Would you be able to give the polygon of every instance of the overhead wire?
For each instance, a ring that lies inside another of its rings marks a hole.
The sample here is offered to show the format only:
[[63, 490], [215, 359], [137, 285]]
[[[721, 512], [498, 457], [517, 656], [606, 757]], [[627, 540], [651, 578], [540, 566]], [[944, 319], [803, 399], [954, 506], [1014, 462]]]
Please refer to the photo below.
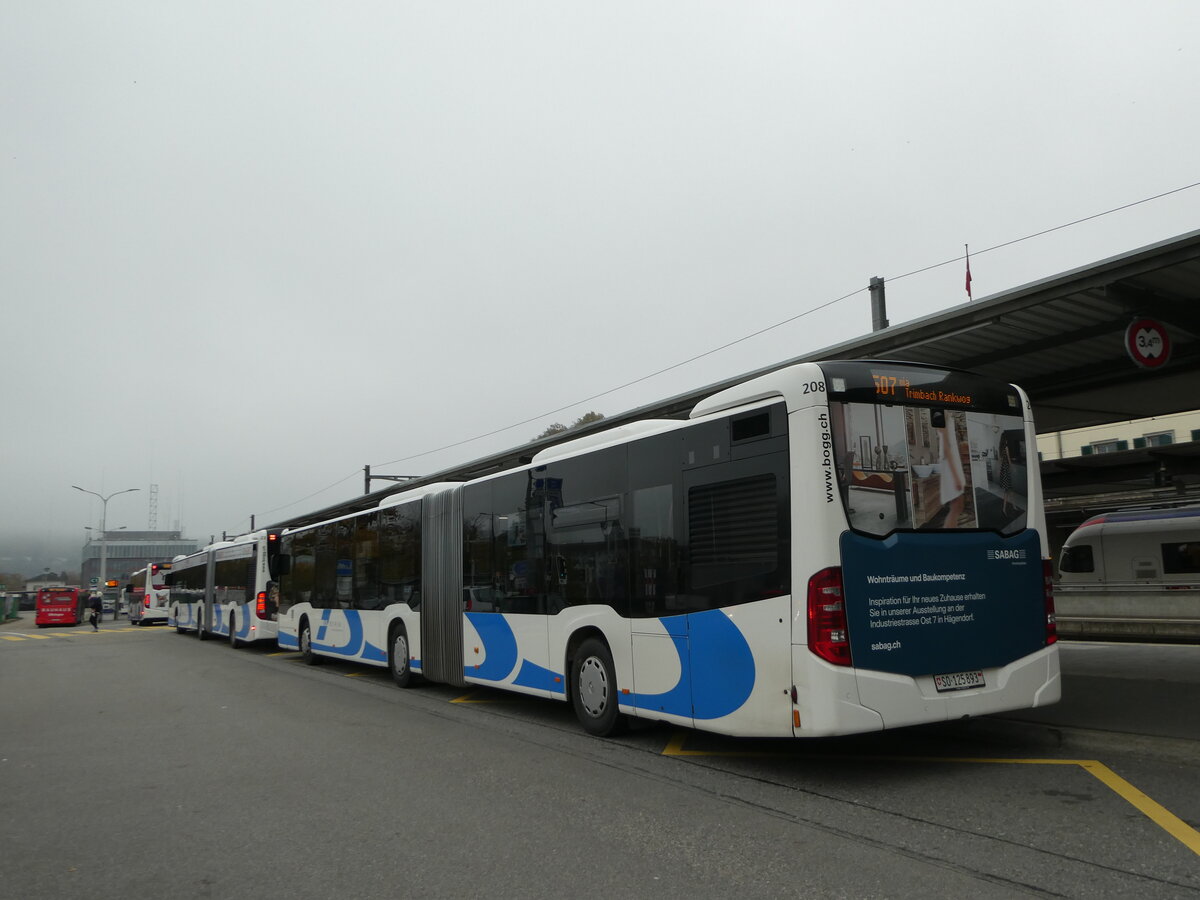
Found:
[[[557, 414], [651, 379], [771, 331], [869, 290], [869, 286], [864, 286], [851, 292], [813, 307], [798, 314], [633, 380], [554, 409], [488, 432], [416, 454], [377, 464], [381, 467], [409, 461], [474, 442]], [[1199, 186], [1200, 181], [1098, 213], [1087, 216], [1022, 237], [1003, 242], [974, 252], [976, 256], [1026, 241]], [[885, 281], [896, 281], [962, 261], [967, 257], [963, 254], [948, 260], [920, 268], [900, 275], [886, 277]]]
[[267, 515], [297, 505], [334, 488], [354, 477], [358, 476], [360, 473], [357, 469], [356, 471], [339, 479], [333, 483], [304, 497], [290, 503], [259, 513], [258, 515]]
[[[475, 442], [541, 420], [644, 382], [712, 355], [794, 322], [807, 316], [868, 291], [870, 286], [863, 287], [817, 305], [795, 315], [617, 386], [499, 428], [419, 453], [372, 465], [373, 469], [410, 461]], [[1188, 190], [1200, 187], [1200, 181], [1186, 185], [1014, 239], [1002, 242], [972, 253], [977, 256], [1027, 241]], [[894, 282], [966, 260], [966, 253], [895, 276], [888, 276], [883, 280]], [[263, 516], [294, 506], [329, 490], [356, 476], [355, 472], [301, 499], [268, 511]]]
[[503, 427], [484, 434], [462, 440], [413, 455], [378, 464], [379, 467], [405, 462], [492, 436], [545, 418], [592, 401], [656, 377], [743, 342], [853, 296], [868, 289], [861, 288], [841, 297], [826, 302], [796, 315], [787, 320], [767, 327], [630, 381], [558, 408]]
[[[1089, 221], [1194, 188], [1200, 187], [1200, 181], [1098, 213], [1087, 216], [1022, 237], [1003, 242], [980, 250], [972, 251], [973, 255], [978, 256], [1042, 236]], [[896, 281], [962, 261], [967, 257], [963, 254], [942, 262], [927, 266], [896, 276], [889, 276], [886, 281]]]

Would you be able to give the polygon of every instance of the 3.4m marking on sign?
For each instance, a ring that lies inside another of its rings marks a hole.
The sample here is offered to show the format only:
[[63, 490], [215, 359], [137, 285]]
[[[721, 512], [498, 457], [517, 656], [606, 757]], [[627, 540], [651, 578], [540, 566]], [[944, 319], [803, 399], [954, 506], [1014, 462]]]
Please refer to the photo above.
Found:
[[1125, 345], [1130, 358], [1140, 367], [1150, 369], [1160, 368], [1166, 364], [1170, 355], [1171, 343], [1165, 326], [1155, 320], [1143, 318], [1131, 322], [1125, 333]]

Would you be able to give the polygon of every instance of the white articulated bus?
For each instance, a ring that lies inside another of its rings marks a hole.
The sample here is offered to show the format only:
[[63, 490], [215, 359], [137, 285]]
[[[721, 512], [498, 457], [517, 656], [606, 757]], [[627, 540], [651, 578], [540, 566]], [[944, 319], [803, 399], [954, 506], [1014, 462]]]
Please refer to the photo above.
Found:
[[243, 644], [264, 640], [275, 641], [277, 632], [277, 584], [271, 571], [277, 557], [280, 536], [275, 532], [257, 531], [231, 540], [215, 543], [197, 553], [176, 560], [170, 579], [171, 596], [168, 622], [181, 633], [195, 632], [202, 641], [211, 636], [225, 637], [234, 648]]
[[209, 570], [209, 549], [205, 548], [193, 554], [176, 557], [172, 564], [169, 594], [167, 623], [181, 633], [196, 631], [199, 618], [199, 610], [205, 596]]
[[570, 702], [586, 730], [611, 735], [633, 716], [743, 736], [813, 736], [847, 734], [1051, 704], [1060, 698], [1060, 681], [1048, 552], [1037, 466], [1026, 464], [1035, 441], [1030, 405], [1019, 388], [976, 375], [908, 363], [839, 361], [794, 365], [702, 400], [685, 420], [643, 420], [542, 450], [528, 465], [464, 483], [431, 485], [391, 496], [375, 509], [285, 531], [281, 539], [279, 645], [300, 650], [310, 663], [327, 656], [387, 667], [402, 687], [417, 675], [443, 683], [487, 686]]
[[134, 572], [124, 589], [128, 616], [131, 623], [139, 626], [164, 622], [168, 620], [168, 592], [167, 581], [172, 564], [162, 563], [148, 565]]

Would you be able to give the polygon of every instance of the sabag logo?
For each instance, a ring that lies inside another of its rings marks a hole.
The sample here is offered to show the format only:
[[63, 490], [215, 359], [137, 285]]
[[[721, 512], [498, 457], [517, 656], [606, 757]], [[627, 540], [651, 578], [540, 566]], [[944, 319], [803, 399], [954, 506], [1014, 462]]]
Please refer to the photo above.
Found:
[[1023, 549], [1015, 550], [993, 549], [988, 549], [986, 552], [988, 560], [1025, 560], [1027, 557], [1027, 551]]

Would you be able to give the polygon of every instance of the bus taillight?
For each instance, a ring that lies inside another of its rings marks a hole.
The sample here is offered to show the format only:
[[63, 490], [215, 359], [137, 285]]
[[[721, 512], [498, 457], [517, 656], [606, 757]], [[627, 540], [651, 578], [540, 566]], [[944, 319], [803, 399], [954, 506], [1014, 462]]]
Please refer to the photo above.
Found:
[[149, 608], [151, 605], [151, 597], [147, 594], [144, 598], [143, 604], [145, 608]]
[[851, 662], [847, 623], [843, 598], [843, 581], [840, 567], [832, 567], [821, 570], [810, 578], [807, 597], [808, 609], [808, 641], [810, 651], [829, 662], [841, 666], [850, 666]]
[[257, 593], [256, 604], [256, 617], [264, 620], [270, 618], [267, 609], [267, 594], [264, 590]]
[[1053, 593], [1053, 568], [1051, 559], [1043, 559], [1045, 629], [1045, 642], [1047, 646], [1057, 642], [1057, 635], [1056, 614]]

